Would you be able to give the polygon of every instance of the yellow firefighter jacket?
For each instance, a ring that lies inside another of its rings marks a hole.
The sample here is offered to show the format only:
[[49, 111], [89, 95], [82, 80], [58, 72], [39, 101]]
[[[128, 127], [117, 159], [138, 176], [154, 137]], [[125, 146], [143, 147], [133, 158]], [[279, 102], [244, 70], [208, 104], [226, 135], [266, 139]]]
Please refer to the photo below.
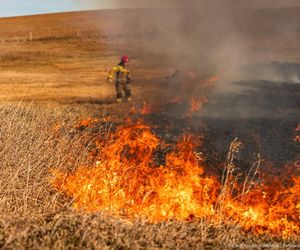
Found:
[[107, 79], [110, 81], [114, 79], [115, 77], [116, 82], [123, 83], [128, 83], [132, 80], [131, 79], [130, 71], [126, 69], [124, 64], [122, 62], [115, 66], [109, 71], [109, 73]]

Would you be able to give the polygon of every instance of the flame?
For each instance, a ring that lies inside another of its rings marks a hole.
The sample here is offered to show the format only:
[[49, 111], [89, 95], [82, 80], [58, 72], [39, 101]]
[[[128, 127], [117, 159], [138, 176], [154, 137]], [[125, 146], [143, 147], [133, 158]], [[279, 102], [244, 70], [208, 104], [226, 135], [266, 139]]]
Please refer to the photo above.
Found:
[[[299, 142], [300, 142], [300, 135], [296, 135], [294, 139], [294, 141]], [[300, 124], [299, 123], [296, 129], [294, 130], [299, 133], [300, 131]]]
[[200, 111], [205, 104], [208, 103], [208, 99], [205, 97], [201, 97], [203, 98], [192, 98], [190, 102], [190, 109], [188, 113], [188, 115], [190, 115], [195, 112], [198, 111]]
[[140, 114], [144, 115], [148, 115], [151, 114], [151, 106], [144, 101], [143, 104], [143, 106], [140, 111]]
[[[191, 117], [194, 112], [199, 111], [201, 110], [206, 103], [208, 103], [208, 100], [206, 96], [202, 96], [198, 97], [191, 97], [190, 102], [190, 108], [186, 115], [189, 117]], [[220, 79], [218, 76], [214, 76], [201, 82], [200, 85], [196, 86], [199, 87], [197, 88], [203, 91], [201, 92], [204, 92], [213, 85], [216, 81]], [[193, 79], [195, 78], [190, 77]]]
[[[81, 166], [72, 173], [67, 173], [54, 169], [52, 170], [53, 178], [50, 183], [59, 191], [74, 199], [74, 207], [89, 212], [104, 210], [110, 211], [117, 216], [125, 216], [130, 219], [144, 218], [151, 222], [155, 222], [171, 220], [182, 221], [196, 219], [205, 219], [217, 222], [236, 223], [246, 230], [259, 235], [267, 234], [286, 238], [300, 233], [300, 176], [295, 174], [288, 181], [278, 180], [274, 177], [274, 182], [260, 178], [260, 182], [250, 184], [249, 188], [229, 176], [226, 182], [221, 182], [217, 177], [206, 175], [202, 157], [195, 150], [202, 146], [196, 143], [192, 135], [183, 136], [166, 156], [164, 165], [157, 165], [155, 159], [156, 149], [165, 144], [151, 131], [151, 127], [139, 120], [137, 123], [130, 122], [120, 127], [105, 141], [100, 141], [96, 144], [99, 148], [94, 166]], [[232, 151], [237, 152], [239, 146], [233, 146]], [[233, 167], [230, 161], [228, 166]], [[231, 167], [229, 173], [233, 173]]]
[[177, 96], [173, 98], [168, 101], [167, 103], [174, 104], [183, 104], [183, 102], [184, 102], [182, 97]]
[[76, 124], [75, 128], [90, 127], [92, 127], [94, 124], [99, 122], [99, 119], [90, 117], [89, 118], [81, 120], [78, 124]]
[[255, 232], [259, 234], [270, 233], [268, 234], [286, 237], [293, 235], [298, 235], [300, 231], [300, 212], [299, 208], [300, 204], [300, 177], [296, 177], [292, 179], [291, 187], [279, 190], [276, 191], [273, 186], [258, 186], [253, 190], [244, 196], [242, 200], [244, 202], [228, 200], [224, 207], [227, 214], [235, 221], [242, 225], [244, 229], [249, 230], [255, 228]]
[[93, 168], [81, 167], [74, 173], [67, 176], [57, 170], [53, 172], [55, 177], [53, 184], [56, 188], [75, 198], [74, 208], [83, 208], [88, 211], [96, 211], [104, 209], [108, 209], [117, 213], [121, 211], [130, 217], [138, 216], [147, 218], [151, 221], [174, 219], [183, 220], [191, 216], [198, 216], [209, 215], [214, 211], [209, 197], [214, 193], [216, 184], [213, 179], [203, 177], [203, 168], [199, 164], [199, 160], [193, 150], [195, 146], [191, 141], [191, 137], [187, 136], [183, 138], [167, 156], [165, 166], [156, 166], [153, 161], [153, 153], [159, 144], [159, 140], [151, 131], [149, 126], [139, 123], [120, 127], [112, 137], [110, 143], [103, 148]]
[[203, 81], [202, 84], [203, 86], [208, 87], [212, 86], [216, 81], [220, 80], [220, 77], [218, 76], [214, 76], [210, 78]]
[[138, 108], [140, 107], [132, 106], [130, 108], [130, 114], [139, 114], [144, 116], [148, 115], [152, 113], [152, 106], [145, 101], [144, 100], [142, 107]]

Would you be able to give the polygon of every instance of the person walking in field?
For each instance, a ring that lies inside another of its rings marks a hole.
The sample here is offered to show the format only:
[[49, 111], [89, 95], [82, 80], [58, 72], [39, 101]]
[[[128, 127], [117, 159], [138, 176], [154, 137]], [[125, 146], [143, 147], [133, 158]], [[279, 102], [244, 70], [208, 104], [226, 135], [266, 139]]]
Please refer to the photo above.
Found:
[[129, 61], [128, 56], [122, 56], [120, 63], [118, 65], [113, 67], [109, 72], [107, 79], [108, 82], [113, 82], [114, 78], [115, 80], [116, 94], [116, 99], [118, 103], [122, 103], [123, 92], [125, 93], [125, 97], [128, 102], [131, 102], [131, 84], [130, 86], [131, 81], [131, 77], [130, 72], [126, 67], [126, 63]]

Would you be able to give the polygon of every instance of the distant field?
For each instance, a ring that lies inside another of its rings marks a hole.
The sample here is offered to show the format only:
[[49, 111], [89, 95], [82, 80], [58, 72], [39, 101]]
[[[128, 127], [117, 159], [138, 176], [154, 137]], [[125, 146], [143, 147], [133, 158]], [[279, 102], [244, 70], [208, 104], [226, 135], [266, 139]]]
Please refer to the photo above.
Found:
[[[40, 101], [66, 103], [76, 103], [76, 101], [111, 101], [114, 96], [114, 87], [105, 82], [107, 72], [111, 66], [117, 63], [121, 54], [129, 54], [132, 60], [130, 66], [133, 70], [135, 80], [134, 91], [137, 98], [141, 97], [140, 93], [149, 87], [164, 81], [165, 76], [172, 74], [176, 68], [176, 63], [165, 60], [168, 56], [166, 51], [160, 51], [159, 45], [155, 45], [155, 32], [163, 32], [151, 20], [151, 10], [129, 10], [127, 11], [99, 11], [42, 15], [0, 19], [0, 78], [1, 91], [0, 95], [1, 101]], [[300, 9], [270, 10], [263, 10], [253, 13], [243, 13], [235, 18], [240, 23], [238, 30], [233, 30], [233, 36], [239, 35], [245, 47], [252, 51], [251, 58], [246, 59], [253, 62], [294, 61], [300, 60], [298, 53], [293, 53], [299, 49], [300, 34], [298, 27]], [[24, 41], [21, 39], [29, 39], [30, 31], [34, 41]], [[136, 19], [144, 21], [137, 24]], [[80, 38], [76, 37], [78, 30]], [[272, 39], [275, 33], [277, 39]]]

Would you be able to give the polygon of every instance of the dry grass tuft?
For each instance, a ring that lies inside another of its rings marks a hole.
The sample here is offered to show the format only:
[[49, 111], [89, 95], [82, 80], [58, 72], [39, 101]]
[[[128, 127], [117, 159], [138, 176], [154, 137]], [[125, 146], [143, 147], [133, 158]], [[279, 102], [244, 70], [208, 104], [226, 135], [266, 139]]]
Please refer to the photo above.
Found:
[[0, 110], [1, 123], [0, 126], [0, 157], [1, 161], [0, 170], [0, 215], [5, 216], [33, 216], [37, 214], [47, 213], [58, 208], [61, 204], [58, 204], [57, 195], [53, 194], [48, 182], [49, 172], [49, 168], [56, 166], [63, 167], [67, 167], [71, 165], [75, 167], [86, 161], [88, 147], [83, 144], [84, 133], [76, 133], [72, 128], [73, 121], [66, 114], [55, 111], [49, 113], [45, 110], [29, 105], [24, 106], [20, 105], [1, 105]]
[[186, 223], [178, 223], [172, 222], [156, 224], [150, 224], [142, 221], [138, 221], [131, 223], [125, 220], [116, 219], [106, 214], [76, 214], [71, 209], [48, 217], [31, 220], [14, 220], [7, 223], [2, 222], [0, 225], [0, 245], [2, 238], [2, 243], [8, 248], [13, 247], [35, 249], [39, 248], [52, 249], [64, 249], [68, 248], [75, 249], [80, 249], [84, 248], [93, 249], [152, 249], [156, 248], [171, 249], [201, 249], [207, 247], [220, 247], [225, 248], [247, 239], [238, 228], [231, 226], [215, 227], [204, 221], [198, 221]]

